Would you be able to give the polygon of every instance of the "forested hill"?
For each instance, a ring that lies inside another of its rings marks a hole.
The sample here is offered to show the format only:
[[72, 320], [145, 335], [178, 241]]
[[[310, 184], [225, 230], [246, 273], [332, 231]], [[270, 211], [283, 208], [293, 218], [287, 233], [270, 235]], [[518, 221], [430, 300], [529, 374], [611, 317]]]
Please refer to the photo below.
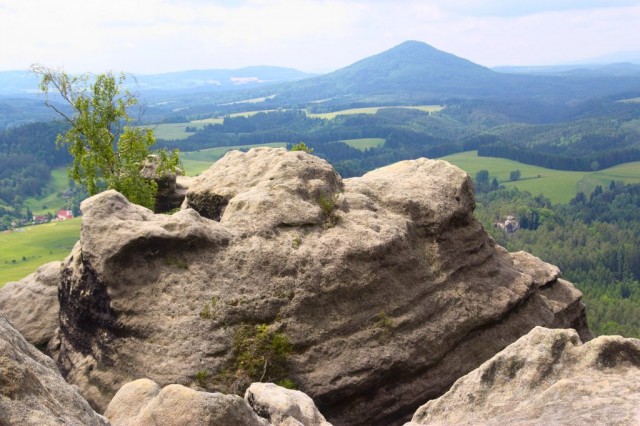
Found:
[[[565, 278], [576, 283], [583, 294], [587, 307], [590, 328], [597, 334], [620, 334], [631, 337], [640, 337], [640, 185], [626, 185], [612, 181], [607, 187], [598, 187], [590, 196], [580, 192], [568, 205], [552, 205], [548, 199], [515, 190], [501, 190], [478, 194], [478, 206], [476, 213], [488, 229], [492, 229], [493, 235], [497, 242], [511, 251], [524, 250], [553, 263], [560, 267]], [[504, 212], [510, 212], [517, 216], [521, 223], [527, 218], [532, 218], [529, 228], [508, 234], [491, 226], [498, 216], [503, 218]]]
[[57, 149], [55, 144], [56, 136], [66, 127], [57, 121], [49, 123], [35, 123], [0, 132], [0, 204], [13, 202], [16, 197], [24, 198], [40, 194], [41, 190], [48, 184], [51, 174], [51, 168], [56, 167], [66, 166], [70, 160], [70, 155], [66, 149]]
[[308, 102], [334, 98], [345, 99], [378, 96], [387, 101], [419, 97], [461, 96], [488, 95], [495, 91], [503, 75], [494, 72], [489, 69], [417, 41], [407, 41], [389, 50], [359, 61], [349, 66], [325, 75], [285, 85], [278, 94], [277, 99]]
[[508, 99], [535, 99], [553, 102], [563, 102], [632, 91], [640, 91], [640, 73], [610, 73], [606, 72], [551, 75], [512, 74], [497, 72], [418, 41], [408, 41], [382, 53], [369, 57], [329, 74], [276, 86], [273, 92], [277, 95], [269, 102], [274, 105], [287, 106], [304, 104], [315, 102], [321, 105], [344, 104], [361, 102], [396, 103], [439, 101], [455, 98], [474, 99], [482, 98], [489, 99], [499, 98]]
[[[196, 70], [138, 77], [129, 88], [140, 93], [146, 108], [145, 119], [149, 122], [175, 121], [177, 116], [184, 118], [205, 118], [239, 112], [285, 108], [304, 108], [313, 112], [327, 112], [355, 106], [388, 105], [447, 104], [469, 101], [499, 102], [503, 104], [503, 110], [509, 110], [507, 103], [516, 103], [521, 117], [526, 117], [529, 111], [521, 105], [530, 105], [536, 118], [545, 113], [550, 118], [594, 98], [614, 96], [617, 100], [640, 97], [640, 74], [633, 66], [620, 73], [619, 67], [604, 67], [595, 72], [577, 72], [532, 74], [497, 72], [418, 41], [407, 41], [386, 51], [358, 61], [353, 64], [325, 75], [313, 76], [293, 69], [274, 67], [252, 67], [236, 70]], [[21, 107], [19, 102], [6, 102], [6, 96], [16, 96], [7, 89], [15, 85], [21, 94], [38, 89], [32, 80], [24, 73], [0, 73], [0, 105], [0, 125], [11, 125], [28, 120], [26, 108], [33, 110], [32, 105]]]

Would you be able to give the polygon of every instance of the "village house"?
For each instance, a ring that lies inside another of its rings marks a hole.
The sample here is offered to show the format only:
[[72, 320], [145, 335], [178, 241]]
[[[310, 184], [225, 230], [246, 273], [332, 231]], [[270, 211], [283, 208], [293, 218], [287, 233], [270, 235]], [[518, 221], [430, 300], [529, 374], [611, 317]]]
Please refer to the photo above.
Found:
[[40, 224], [45, 223], [48, 221], [48, 217], [45, 215], [33, 215], [33, 220], [36, 224]]
[[66, 220], [71, 219], [73, 218], [73, 214], [71, 210], [59, 210], [56, 217], [59, 220]]

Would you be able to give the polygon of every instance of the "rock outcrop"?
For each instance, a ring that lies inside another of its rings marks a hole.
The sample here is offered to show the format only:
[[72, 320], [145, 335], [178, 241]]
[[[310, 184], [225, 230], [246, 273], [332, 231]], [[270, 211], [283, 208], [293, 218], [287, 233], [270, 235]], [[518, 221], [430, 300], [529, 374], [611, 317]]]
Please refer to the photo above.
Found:
[[107, 420], [93, 411], [89, 404], [82, 398], [75, 388], [67, 383], [59, 373], [53, 361], [25, 340], [21, 334], [15, 330], [4, 315], [0, 312], [0, 425], [7, 425], [104, 425], [108, 424]]
[[288, 389], [278, 386], [272, 383], [253, 383], [247, 390], [245, 394], [245, 399], [254, 411], [274, 425], [303, 426], [331, 426], [319, 411], [310, 397], [302, 392]]
[[125, 385], [116, 394], [107, 407], [104, 417], [96, 413], [78, 392], [76, 387], [68, 384], [59, 373], [53, 361], [25, 340], [4, 315], [0, 312], [0, 425], [36, 425], [40, 426], [64, 424], [82, 426], [117, 425], [165, 425], [286, 426], [330, 426], [308, 396], [298, 391], [285, 389], [269, 383], [255, 383], [250, 386], [244, 399], [236, 395], [202, 392], [179, 385], [169, 385], [162, 388], [149, 379], [139, 379]]
[[60, 332], [49, 346], [62, 372], [97, 409], [104, 409], [119, 387], [139, 377], [148, 377], [162, 386], [174, 383], [199, 389], [243, 392], [252, 381], [277, 381], [288, 377], [313, 399], [329, 421], [338, 424], [392, 424], [406, 421], [420, 404], [443, 394], [453, 382], [537, 326], [575, 328], [584, 339], [590, 338], [579, 293], [552, 268], [529, 255], [508, 253], [492, 240], [472, 215], [475, 203], [471, 180], [465, 172], [445, 162], [424, 159], [405, 161], [344, 181], [325, 161], [302, 152], [257, 147], [246, 153], [232, 151], [192, 182], [181, 211], [172, 215], [156, 215], [109, 190], [82, 203], [84, 216], [80, 242], [64, 262], [60, 290]]
[[438, 399], [430, 401], [418, 409], [408, 426], [439, 425], [573, 425], [582, 424], [605, 425], [631, 425], [640, 423], [640, 340], [613, 336], [602, 336], [583, 344], [575, 330], [554, 330], [538, 327], [483, 364], [477, 369], [458, 380], [448, 392]]
[[135, 425], [141, 426], [150, 425], [176, 426], [181, 425], [214, 425], [237, 426], [271, 426], [267, 420], [259, 418], [256, 414], [242, 398], [236, 395], [224, 395], [220, 393], [213, 393], [201, 392], [179, 385], [169, 385], [161, 389], [156, 383], [148, 379], [139, 379], [122, 387], [116, 394], [104, 414], [114, 426], [122, 426]]
[[17, 282], [10, 282], [0, 289], [0, 311], [4, 313], [18, 331], [24, 336], [27, 341], [41, 349], [45, 349], [59, 324], [58, 317], [59, 312], [58, 293], [58, 284], [60, 280], [60, 270], [61, 262], [55, 261], [43, 265], [30, 275]]
[[162, 388], [150, 379], [138, 379], [123, 386], [116, 394], [107, 407], [105, 415], [113, 426], [178, 425], [270, 426], [332, 426], [324, 418], [310, 398], [302, 392], [283, 388], [271, 383], [253, 383], [247, 391], [244, 399], [239, 396], [197, 391], [180, 385], [169, 385]]

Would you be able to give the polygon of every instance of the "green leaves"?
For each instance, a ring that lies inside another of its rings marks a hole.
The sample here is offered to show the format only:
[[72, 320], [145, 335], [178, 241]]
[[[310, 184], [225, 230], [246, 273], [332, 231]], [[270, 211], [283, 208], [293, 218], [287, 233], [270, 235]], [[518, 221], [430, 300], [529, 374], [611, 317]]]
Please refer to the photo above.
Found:
[[[127, 110], [137, 104], [137, 98], [128, 91], [121, 92], [121, 87], [126, 78], [125, 74], [116, 75], [112, 72], [95, 75], [88, 74], [72, 77], [62, 71], [56, 71], [40, 65], [34, 65], [31, 70], [41, 78], [40, 87], [47, 98], [45, 103], [72, 126], [67, 132], [58, 136], [56, 143], [67, 147], [74, 160], [68, 171], [69, 177], [80, 184], [85, 186], [89, 194], [93, 195], [106, 189], [114, 189], [122, 193], [132, 202], [153, 209], [157, 192], [156, 182], [141, 175], [142, 166], [156, 141], [151, 130], [128, 126], [133, 121]], [[170, 154], [160, 150], [159, 154], [160, 164], [158, 170], [160, 174], [175, 172], [179, 162], [177, 150]], [[48, 101], [49, 90], [55, 91], [66, 103], [73, 113], [67, 113]]]
[[291, 147], [291, 151], [301, 151], [311, 154], [314, 152], [314, 149], [309, 147], [303, 142], [299, 142], [299, 143], [294, 145]]

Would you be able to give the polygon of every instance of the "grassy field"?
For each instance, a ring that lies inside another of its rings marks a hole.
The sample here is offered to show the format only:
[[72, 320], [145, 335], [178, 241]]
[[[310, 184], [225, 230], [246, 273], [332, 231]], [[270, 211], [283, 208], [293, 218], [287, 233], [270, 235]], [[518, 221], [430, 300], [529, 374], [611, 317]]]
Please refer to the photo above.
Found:
[[[477, 156], [477, 151], [470, 151], [451, 155], [441, 158], [463, 169], [472, 177], [480, 170], [484, 169], [489, 171], [491, 178], [496, 177], [500, 183], [508, 187], [516, 187], [521, 190], [528, 191], [535, 195], [543, 194], [554, 203], [567, 203], [580, 191], [590, 194], [597, 185], [605, 186], [610, 184], [611, 180], [622, 181], [626, 183], [640, 183], [640, 162], [628, 163], [599, 171], [595, 172], [577, 172], [553, 170], [535, 166], [526, 165], [515, 161], [499, 158]], [[521, 180], [514, 182], [509, 181], [510, 171], [521, 170]]]
[[62, 260], [67, 256], [79, 238], [81, 219], [77, 218], [71, 220], [21, 228], [17, 230], [0, 233], [0, 288], [7, 282], [18, 280], [33, 272], [43, 264], [55, 260]]
[[207, 124], [221, 124], [223, 120], [222, 118], [207, 118], [209, 119], [198, 120], [182, 123], [164, 123], [145, 126], [140, 126], [151, 128], [158, 139], [173, 140], [178, 140], [185, 139], [194, 133], [185, 131], [187, 127], [192, 127], [200, 130]]
[[[349, 109], [327, 113], [321, 113], [317, 114], [311, 113], [307, 113], [308, 116], [315, 118], [332, 119], [339, 115], [360, 114], [374, 114], [378, 112], [378, 110], [390, 107], [366, 107], [364, 108], [357, 108]], [[431, 113], [441, 111], [445, 107], [438, 105], [424, 105], [420, 106], [403, 106], [398, 108], [418, 109], [419, 110]]]
[[258, 111], [253, 111], [241, 112], [229, 114], [229, 117], [233, 118], [236, 117], [249, 117], [255, 115], [259, 113], [268, 113], [277, 111], [275, 110], [256, 110]]
[[285, 147], [287, 143], [281, 142], [272, 143], [257, 145], [248, 145], [224, 147], [205, 149], [197, 151], [183, 152], [180, 153], [180, 157], [187, 175], [190, 176], [194, 176], [209, 168], [212, 164], [224, 155], [228, 151], [236, 149], [246, 149], [259, 146], [278, 147]]
[[[147, 126], [154, 130], [155, 135], [158, 139], [173, 140], [178, 140], [185, 139], [193, 133], [186, 132], [186, 127], [194, 127], [199, 130], [203, 128], [206, 124], [222, 124], [224, 117], [213, 117], [208, 119], [193, 120], [189, 122], [181, 123], [166, 123]], [[360, 108], [350, 109], [328, 113], [318, 114], [307, 113], [308, 116], [317, 118], [332, 119], [338, 115], [355, 114], [375, 114], [379, 109], [387, 107], [369, 107], [365, 108]], [[424, 105], [420, 106], [408, 106], [404, 108], [416, 109], [431, 113], [442, 110], [445, 107], [438, 105]], [[229, 117], [248, 117], [262, 112], [267, 113], [277, 111], [275, 110], [258, 110], [229, 114]], [[260, 102], [267, 98], [257, 98], [254, 100], [249, 100], [245, 103]]]
[[231, 105], [244, 104], [249, 104], [260, 103], [264, 102], [268, 99], [272, 99], [276, 96], [275, 94], [266, 97], [262, 97], [249, 99], [233, 102], [222, 104], [219, 105], [224, 106]]
[[184, 139], [193, 134], [194, 133], [186, 132], [187, 126], [194, 127], [201, 129], [204, 125], [199, 125], [188, 123], [164, 123], [160, 124], [148, 126], [143, 126], [151, 128], [154, 132], [155, 136], [159, 139], [172, 140], [179, 140]]
[[[148, 127], [154, 130], [155, 138], [169, 140], [179, 140], [184, 139], [194, 134], [186, 131], [186, 127], [193, 127], [200, 130], [207, 124], [222, 124], [224, 119], [223, 117], [213, 117], [204, 119], [194, 120], [189, 122], [179, 123], [167, 123], [151, 125], [141, 127]], [[253, 111], [229, 114], [229, 117], [248, 117], [261, 112], [270, 112], [274, 110], [261, 110], [257, 111]]]
[[377, 147], [383, 145], [386, 139], [380, 138], [363, 138], [361, 139], [356, 139], [344, 140], [341, 141], [348, 145], [361, 151], [371, 148]]
[[67, 201], [65, 198], [58, 196], [58, 193], [66, 191], [69, 188], [67, 172], [66, 168], [60, 168], [52, 170], [52, 177], [51, 181], [43, 192], [48, 196], [33, 198], [27, 198], [24, 204], [26, 209], [27, 207], [36, 215], [43, 215], [50, 211], [54, 215], [58, 210], [66, 208]]
[[196, 120], [193, 120], [187, 124], [196, 125], [201, 125], [203, 126], [207, 124], [222, 124], [223, 122], [223, 118], [221, 117], [214, 117], [210, 118]]

